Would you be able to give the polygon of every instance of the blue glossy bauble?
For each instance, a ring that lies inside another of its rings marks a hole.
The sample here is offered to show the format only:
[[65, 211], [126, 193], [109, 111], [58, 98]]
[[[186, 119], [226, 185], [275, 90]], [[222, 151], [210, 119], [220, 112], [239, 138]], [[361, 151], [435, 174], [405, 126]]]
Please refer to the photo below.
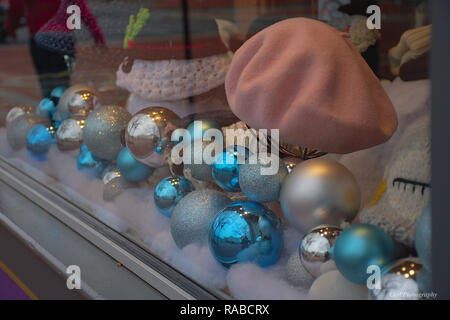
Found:
[[255, 263], [263, 267], [271, 265], [276, 262], [280, 255], [283, 247], [282, 230], [281, 220], [270, 210], [262, 204], [251, 201], [234, 202], [221, 210], [215, 219], [211, 228], [209, 236], [209, 241], [211, 250], [215, 258], [226, 267], [239, 262], [250, 262]]
[[93, 155], [87, 147], [86, 145], [82, 145], [80, 149], [80, 154], [77, 161], [77, 166], [78, 170], [83, 170], [91, 172], [95, 176], [100, 176], [103, 172], [107, 166], [109, 162], [101, 159]]
[[195, 190], [194, 185], [190, 181], [185, 178], [181, 176], [168, 176], [159, 182], [154, 191], [154, 201], [157, 208], [159, 212], [168, 217], [170, 217], [175, 207], [182, 198], [190, 192]]
[[245, 163], [248, 159], [250, 155], [250, 151], [246, 148], [241, 146], [232, 146], [225, 148], [222, 153], [217, 155], [214, 160], [212, 167], [212, 175], [216, 183], [223, 189], [230, 192], [238, 192], [241, 190], [239, 184], [239, 172], [241, 165]]
[[60, 99], [64, 92], [67, 88], [63, 86], [58, 86], [53, 89], [50, 94], [50, 98], [54, 98], [58, 100]]
[[41, 155], [47, 153], [51, 145], [54, 141], [54, 137], [50, 128], [45, 126], [46, 125], [38, 124], [31, 128], [27, 136], [27, 141], [26, 146], [29, 151], [37, 155]]
[[429, 204], [423, 211], [416, 223], [415, 238], [415, 246], [417, 253], [423, 264], [425, 268], [431, 271], [432, 263], [432, 245], [431, 236], [432, 238], [431, 229], [431, 209]]
[[338, 237], [332, 249], [332, 257], [339, 271], [349, 280], [362, 285], [366, 285], [367, 278], [374, 272], [372, 271], [368, 272], [368, 266], [375, 265], [382, 269], [388, 263], [394, 259], [394, 245], [391, 239], [381, 228], [368, 224], [357, 224], [351, 226], [343, 231]]
[[138, 161], [132, 156], [127, 147], [124, 147], [117, 157], [117, 167], [123, 177], [128, 181], [133, 182], [137, 182], [145, 179], [149, 177], [153, 173], [154, 169]]
[[185, 145], [193, 141], [198, 139], [202, 139], [205, 133], [208, 129], [216, 129], [221, 130], [221, 129], [220, 125], [215, 122], [211, 120], [196, 120], [194, 121], [188, 125], [187, 130], [189, 132], [191, 141], [184, 141]]
[[56, 111], [57, 110], [57, 106], [51, 98], [44, 98], [39, 104], [36, 110], [37, 114], [45, 118], [51, 119], [53, 115]]

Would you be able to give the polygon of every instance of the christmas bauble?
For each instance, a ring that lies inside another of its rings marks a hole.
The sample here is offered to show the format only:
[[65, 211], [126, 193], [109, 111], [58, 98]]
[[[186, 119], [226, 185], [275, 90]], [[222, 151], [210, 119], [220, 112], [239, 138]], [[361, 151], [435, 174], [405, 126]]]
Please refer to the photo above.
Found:
[[36, 113], [40, 116], [46, 118], [51, 119], [53, 115], [56, 111], [57, 110], [57, 106], [52, 99], [48, 98], [43, 98], [45, 99], [41, 100], [36, 110]]
[[239, 184], [239, 173], [241, 165], [247, 162], [250, 155], [250, 151], [246, 148], [241, 146], [231, 146], [224, 149], [224, 151], [216, 156], [213, 163], [212, 168], [212, 175], [216, 183], [223, 189], [230, 192], [238, 192], [241, 190]]
[[191, 192], [181, 199], [172, 212], [170, 228], [173, 239], [178, 247], [182, 248], [191, 243], [198, 243], [203, 244], [207, 242], [208, 238], [208, 233], [214, 219], [221, 209], [227, 206], [231, 201], [225, 194], [214, 190], [207, 189], [204, 189]]
[[416, 223], [415, 238], [415, 247], [418, 255], [426, 268], [430, 271], [432, 270], [432, 238], [431, 227], [432, 229], [431, 220], [431, 209], [428, 204], [419, 218]]
[[238, 262], [253, 262], [263, 267], [271, 265], [277, 261], [281, 253], [283, 245], [281, 220], [278, 219], [275, 214], [262, 204], [251, 201], [242, 201], [233, 203], [221, 210], [216, 217], [212, 225], [209, 235], [209, 239], [210, 247], [215, 258], [226, 267]]
[[92, 153], [99, 158], [107, 160], [115, 160], [123, 147], [122, 142], [123, 134], [128, 122], [131, 118], [131, 114], [126, 110], [119, 106], [103, 106], [91, 112], [85, 122], [85, 127], [83, 131], [83, 140], [84, 142]]
[[381, 228], [368, 224], [355, 224], [344, 230], [338, 237], [332, 250], [332, 259], [334, 260], [338, 270], [349, 280], [358, 284], [366, 285], [366, 281], [370, 274], [368, 267], [373, 265], [377, 266], [381, 269], [388, 263], [394, 259], [394, 245], [391, 239]]
[[364, 285], [359, 285], [348, 280], [337, 270], [333, 270], [323, 274], [314, 281], [309, 291], [308, 296], [309, 300], [367, 300], [369, 295], [369, 289]]
[[184, 141], [185, 144], [191, 143], [193, 141], [199, 139], [203, 139], [205, 132], [210, 129], [214, 129], [221, 130], [221, 129], [220, 125], [215, 122], [211, 120], [208, 120], [205, 119], [201, 120], [196, 120], [191, 123], [188, 125], [187, 130], [188, 131], [190, 136], [190, 140], [188, 141]]
[[111, 202], [115, 200], [115, 198], [119, 195], [128, 187], [128, 183], [124, 178], [119, 176], [110, 180], [109, 182], [104, 185], [103, 198], [103, 200], [107, 202]]
[[6, 116], [6, 126], [7, 126], [11, 123], [17, 118], [22, 115], [27, 114], [27, 115], [31, 115], [35, 113], [35, 108], [33, 107], [22, 105], [20, 106], [16, 106], [11, 108], [8, 112]]
[[359, 188], [355, 179], [349, 170], [334, 160], [326, 159], [311, 159], [298, 164], [286, 178], [283, 183], [280, 197], [280, 201], [284, 215], [291, 225], [302, 232], [306, 232], [310, 229], [318, 225], [327, 224], [340, 226], [345, 221], [351, 222], [358, 212], [360, 205], [360, 193]]
[[152, 173], [154, 169], [138, 161], [132, 156], [127, 147], [124, 147], [117, 157], [117, 167], [123, 177], [128, 181], [133, 182], [137, 182], [145, 179], [149, 177]]
[[381, 286], [380, 290], [376, 288], [371, 291], [371, 296], [378, 300], [416, 300], [420, 299], [419, 293], [421, 292], [417, 280], [423, 266], [420, 260], [416, 258], [404, 258], [388, 265], [382, 270]]
[[78, 170], [83, 170], [91, 172], [95, 176], [100, 176], [103, 172], [108, 164], [108, 161], [99, 158], [92, 154], [92, 153], [85, 144], [80, 149], [80, 154], [77, 161], [77, 166]]
[[[184, 170], [188, 170], [193, 178], [198, 180], [205, 181], [213, 181], [212, 170], [212, 165], [213, 161], [209, 162], [203, 156], [210, 151], [211, 151], [209, 155], [213, 160], [216, 155], [214, 147], [214, 142], [207, 141], [198, 139], [193, 142], [188, 146], [185, 145], [183, 152]], [[220, 149], [222, 151], [222, 145]]]
[[86, 116], [87, 114], [95, 108], [101, 105], [100, 97], [100, 93], [95, 89], [86, 85], [82, 84], [77, 84], [66, 89], [62, 95], [59, 100], [58, 107], [58, 111], [63, 120], [71, 115], [73, 110], [75, 115], [80, 112]]
[[64, 93], [64, 92], [67, 88], [64, 86], [57, 86], [59, 87], [55, 87], [51, 92], [49, 97], [53, 100], [57, 106], [61, 97]]
[[48, 120], [38, 116], [34, 114], [31, 115], [27, 114], [23, 114], [16, 118], [8, 124], [7, 129], [7, 140], [9, 144], [14, 150], [18, 150], [26, 146], [27, 140], [27, 136], [31, 128], [37, 124], [42, 124], [47, 127], [50, 124]]
[[80, 148], [83, 144], [83, 132], [85, 125], [85, 117], [80, 115], [74, 115], [66, 119], [61, 122], [56, 132], [56, 142], [58, 149], [62, 151], [73, 150]]
[[321, 274], [321, 267], [323, 264], [331, 259], [330, 250], [334, 244], [342, 229], [336, 226], [322, 225], [313, 229], [305, 235], [300, 243], [299, 252], [302, 264], [304, 267], [312, 276], [317, 277]]
[[185, 178], [181, 176], [168, 176], [159, 182], [156, 187], [154, 191], [154, 199], [155, 205], [160, 213], [170, 218], [175, 207], [184, 196], [191, 192], [195, 189], [193, 184]]
[[[258, 159], [258, 163], [256, 164], [247, 163], [242, 165], [239, 172], [239, 182], [242, 192], [251, 200], [264, 203], [278, 200], [283, 181], [288, 174], [288, 170], [281, 160], [276, 155], [271, 155], [271, 163], [262, 158]], [[275, 166], [275, 163], [279, 167], [273, 172], [264, 172], [264, 170], [268, 170], [271, 166]]]
[[55, 134], [55, 129], [52, 125], [46, 126], [42, 124], [37, 124], [30, 129], [27, 136], [26, 142], [26, 146], [27, 150], [34, 154], [39, 155], [47, 153], [51, 145], [55, 140], [54, 136]]
[[154, 106], [146, 108], [133, 115], [126, 128], [125, 135], [126, 146], [135, 159], [151, 167], [160, 167], [166, 164], [166, 158], [172, 145], [171, 139], [171, 135], [177, 126], [173, 123], [180, 119], [174, 112], [166, 108]]
[[295, 251], [288, 260], [286, 268], [286, 276], [288, 281], [295, 286], [299, 286], [304, 289], [309, 289], [313, 282], [315, 278], [305, 269], [300, 260], [298, 251]]

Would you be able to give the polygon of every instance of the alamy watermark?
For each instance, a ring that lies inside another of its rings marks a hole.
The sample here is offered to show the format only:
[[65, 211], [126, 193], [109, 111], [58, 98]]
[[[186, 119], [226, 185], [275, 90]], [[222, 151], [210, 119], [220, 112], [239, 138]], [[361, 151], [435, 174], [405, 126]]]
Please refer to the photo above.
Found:
[[[180, 128], [175, 130], [171, 137], [172, 142], [178, 143], [171, 149], [171, 161], [175, 164], [205, 164], [212, 165], [215, 160], [219, 164], [242, 164], [247, 163], [252, 164], [261, 163], [261, 175], [273, 175], [277, 173], [279, 168], [279, 129], [260, 129], [257, 131], [253, 129], [226, 129], [223, 131], [215, 128], [211, 128], [203, 131], [201, 120], [196, 120], [194, 124], [193, 137], [200, 137], [194, 140], [189, 130]], [[216, 157], [221, 154], [224, 148], [224, 143], [230, 148], [234, 146], [239, 146], [246, 147], [249, 151], [249, 156], [232, 158]], [[268, 149], [268, 141], [270, 141], [270, 152]], [[270, 140], [267, 139], [270, 130]], [[179, 142], [181, 137], [183, 142]]]

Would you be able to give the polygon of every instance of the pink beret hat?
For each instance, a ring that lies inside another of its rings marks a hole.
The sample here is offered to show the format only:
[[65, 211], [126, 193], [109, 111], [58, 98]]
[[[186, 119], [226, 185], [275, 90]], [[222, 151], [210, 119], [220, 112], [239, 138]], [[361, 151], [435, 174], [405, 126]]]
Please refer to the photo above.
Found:
[[304, 18], [294, 18], [281, 21], [259, 32], [244, 43], [235, 54], [228, 72], [225, 83], [227, 99], [234, 114], [251, 127], [258, 129], [280, 129], [280, 141], [334, 153], [347, 153], [371, 147], [384, 142], [392, 136], [397, 126], [397, 116], [392, 104], [377, 78], [348, 38], [342, 33], [320, 21]]

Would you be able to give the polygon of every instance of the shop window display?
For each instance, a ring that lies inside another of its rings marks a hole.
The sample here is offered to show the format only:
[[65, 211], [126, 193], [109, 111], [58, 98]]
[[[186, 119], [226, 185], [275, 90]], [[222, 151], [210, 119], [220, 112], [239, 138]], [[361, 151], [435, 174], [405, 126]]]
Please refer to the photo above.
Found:
[[[0, 111], [0, 157], [120, 233], [206, 289], [235, 299], [356, 299], [421, 298], [431, 291], [430, 175], [430, 84], [428, 62], [431, 45], [431, 20], [427, 11], [428, 1], [230, 1], [137, 1], [66, 0], [47, 2], [54, 12], [43, 21], [34, 18], [30, 1], [10, 1], [5, 27], [6, 43], [0, 50], [10, 57], [0, 63], [9, 76], [0, 80], [0, 89], [5, 93]], [[381, 29], [368, 28], [366, 8], [374, 4], [381, 9]], [[68, 28], [68, 6], [80, 7], [81, 29]], [[381, 273], [381, 287], [371, 287], [370, 276], [377, 267]], [[30, 53], [28, 57], [28, 34], [17, 22], [27, 12]], [[267, 155], [249, 145], [252, 139], [267, 149]]]

